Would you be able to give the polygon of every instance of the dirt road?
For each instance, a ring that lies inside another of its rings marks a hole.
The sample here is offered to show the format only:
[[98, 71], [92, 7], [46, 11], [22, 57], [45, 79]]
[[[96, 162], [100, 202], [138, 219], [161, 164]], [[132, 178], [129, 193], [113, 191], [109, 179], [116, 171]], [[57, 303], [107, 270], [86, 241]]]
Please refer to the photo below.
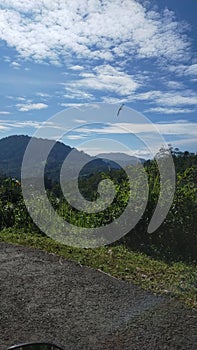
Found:
[[112, 349], [118, 350], [137, 349], [156, 350], [160, 349], [183, 350], [193, 350], [197, 348], [197, 327], [195, 318], [196, 312], [186, 308], [181, 304], [171, 299], [156, 296], [141, 289], [128, 282], [120, 281], [105, 274], [59, 257], [36, 249], [0, 243], [0, 349], [4, 350], [15, 343], [30, 341], [50, 341], [56, 343], [66, 350], [99, 350]]

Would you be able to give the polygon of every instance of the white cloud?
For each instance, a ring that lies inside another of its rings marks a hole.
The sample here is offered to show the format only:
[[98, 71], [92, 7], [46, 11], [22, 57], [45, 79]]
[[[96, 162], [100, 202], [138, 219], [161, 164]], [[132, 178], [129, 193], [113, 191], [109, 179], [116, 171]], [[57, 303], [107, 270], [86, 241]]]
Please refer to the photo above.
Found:
[[184, 88], [184, 84], [181, 82], [173, 81], [169, 81], [167, 82], [166, 83], [167, 87], [169, 87], [171, 89], [177, 90], [182, 89]]
[[83, 72], [79, 75], [79, 80], [72, 82], [73, 90], [78, 89], [84, 89], [99, 90], [111, 92], [122, 95], [128, 95], [137, 89], [141, 84], [132, 76], [108, 64], [107, 65], [103, 65], [95, 67], [92, 71], [87, 73]]
[[163, 124], [157, 124], [157, 128], [158, 128], [162, 135], [167, 135], [182, 136], [186, 136], [186, 135], [190, 138], [195, 136], [197, 141], [197, 123], [174, 123], [174, 126], [173, 123], [165, 123]]
[[66, 139], [71, 140], [80, 140], [85, 137], [82, 135], [68, 135], [67, 134]]
[[52, 1], [40, 0], [0, 0], [0, 38], [6, 41], [9, 46], [16, 48], [22, 57], [27, 58], [32, 58], [38, 61], [49, 59], [52, 63], [57, 64], [61, 61], [61, 56], [65, 62], [67, 56], [73, 55], [93, 59], [114, 60], [125, 55], [135, 55], [141, 58], [164, 58], [172, 61], [185, 60], [188, 56], [190, 49], [190, 45], [187, 37], [185, 33], [185, 27], [183, 23], [179, 23], [175, 20], [173, 12], [166, 9], [160, 14], [154, 10], [147, 10], [144, 5], [135, 0], [110, 0], [106, 1], [90, 0], [77, 0], [73, 1], [67, 0], [56, 0]]
[[176, 91], [169, 92], [154, 90], [150, 91], [144, 93], [136, 94], [129, 96], [130, 100], [141, 100], [148, 101], [152, 103], [154, 102], [157, 105], [161, 108], [161, 106], [167, 107], [171, 106], [172, 107], [193, 106], [196, 106], [197, 102], [197, 94], [190, 90], [181, 91], [176, 92]]
[[104, 103], [117, 104], [121, 104], [128, 101], [128, 99], [126, 98], [121, 98], [120, 100], [120, 98], [104, 96], [103, 99], [102, 99]]
[[75, 119], [74, 122], [77, 123], [82, 124], [87, 123], [87, 120], [79, 119]]
[[157, 104], [160, 104], [168, 106], [183, 106], [188, 105], [196, 106], [197, 102], [197, 94], [191, 92], [191, 94], [187, 96], [188, 95], [180, 94], [162, 93], [160, 97], [158, 99]]
[[0, 120], [0, 127], [1, 129], [10, 130], [13, 128], [32, 128], [37, 129], [44, 126], [44, 127], [49, 128], [55, 128], [59, 129], [59, 125], [55, 125], [49, 121], [37, 121], [27, 120], [23, 121], [13, 120]]
[[15, 69], [19, 69], [20, 65], [21, 66], [18, 62], [12, 61], [14, 62], [11, 62], [10, 66], [14, 68]]
[[4, 61], [10, 63], [11, 62], [11, 58], [8, 56], [3, 56]]
[[23, 128], [30, 127], [35, 128], [37, 129], [41, 124], [41, 123], [33, 121], [26, 121], [20, 122], [16, 120], [0, 120], [0, 129], [5, 130], [9, 130], [17, 128]]
[[[168, 124], [177, 124], [178, 122], [178, 124], [182, 123], [186, 124], [190, 123], [189, 120], [185, 119], [177, 119], [173, 120], [168, 121], [167, 125]], [[158, 124], [166, 124], [166, 121], [162, 120], [164, 121], [161, 120], [156, 123]]]
[[183, 150], [193, 149], [196, 153], [197, 145], [197, 141], [196, 137], [194, 138], [188, 137], [188, 138], [176, 140], [171, 140], [170, 143], [174, 148], [177, 147]]
[[0, 115], [9, 115], [10, 113], [11, 112], [5, 111], [0, 111]]
[[79, 108], [80, 110], [80, 106], [81, 107], [85, 104], [81, 103], [61, 103], [60, 105], [63, 107], [68, 107], [66, 108], [70, 107]]
[[197, 64], [187, 65], [180, 64], [178, 65], [173, 65], [169, 66], [169, 70], [174, 73], [175, 73], [180, 76], [194, 76], [194, 78], [197, 74]]
[[174, 123], [157, 123], [153, 124], [149, 123], [117, 123], [105, 125], [101, 127], [97, 126], [90, 127], [82, 126], [79, 128], [74, 130], [74, 133], [82, 137], [87, 136], [91, 134], [103, 135], [118, 134], [127, 134], [132, 133], [136, 135], [145, 134], [154, 136], [157, 130], [163, 135], [184, 135], [189, 134], [187, 135], [193, 136], [192, 135], [197, 137], [197, 123], [182, 122], [178, 123], [178, 122]]
[[[87, 92], [88, 91], [79, 90], [81, 89], [76, 88], [76, 82], [73, 83], [65, 84], [63, 84], [67, 87], [65, 87], [65, 91], [66, 93], [62, 96], [66, 99], [69, 99], [90, 100], [94, 97], [93, 96], [92, 94]], [[73, 88], [72, 86], [73, 84]]]
[[195, 111], [194, 109], [182, 108], [173, 108], [157, 107], [153, 107], [155, 108], [151, 108], [144, 111], [147, 112], [149, 112], [165, 114], [178, 114], [187, 113], [191, 113]]
[[188, 67], [187, 68], [185, 71], [185, 74], [192, 75], [197, 75], [197, 64], [194, 64]]
[[[189, 38], [187, 34], [188, 28], [185, 23], [177, 21], [173, 12], [167, 9], [158, 11], [150, 2], [134, 0], [52, 0], [0, 0], [0, 38], [16, 50], [18, 54], [14, 61], [8, 56], [4, 56], [4, 60], [8, 62], [14, 68], [19, 68], [23, 59], [55, 64], [64, 64], [69, 69], [65, 69], [65, 77], [64, 92], [61, 96], [62, 107], [80, 106], [80, 102], [94, 101], [96, 91], [100, 100], [110, 103], [118, 103], [138, 101], [146, 101], [151, 105], [150, 112], [167, 114], [188, 113], [196, 103], [197, 94], [186, 89], [186, 82], [182, 83], [173, 75], [183, 76], [191, 82], [196, 75], [197, 65], [195, 61], [190, 65], [185, 62], [191, 62], [192, 53]], [[169, 81], [162, 80], [169, 89], [165, 91], [155, 90], [137, 93], [144, 85], [148, 91], [148, 82], [153, 90], [155, 79], [161, 78], [160, 72], [152, 70], [158, 60], [162, 69], [168, 68], [172, 73]], [[36, 103], [21, 97], [17, 106], [18, 110], [25, 112], [49, 107], [44, 103]], [[44, 92], [37, 92], [39, 102], [46, 102], [49, 95]], [[141, 61], [146, 64], [140, 66]]]
[[2, 125], [0, 125], [0, 131], [4, 131], [9, 130], [9, 128]]
[[45, 97], [43, 98], [47, 97], [51, 97], [50, 96], [48, 93], [38, 92], [35, 94], [40, 97]]
[[7, 95], [6, 98], [12, 100], [21, 101], [25, 101], [30, 102], [30, 100], [26, 100], [26, 98], [25, 97], [17, 96]]
[[84, 67], [79, 65], [74, 65], [70, 67], [70, 69], [76, 71], [80, 71], [84, 69]]
[[43, 103], [33, 103], [31, 104], [17, 104], [16, 107], [17, 107], [19, 111], [23, 112], [27, 112], [31, 110], [37, 110], [44, 109], [48, 107], [48, 105]]

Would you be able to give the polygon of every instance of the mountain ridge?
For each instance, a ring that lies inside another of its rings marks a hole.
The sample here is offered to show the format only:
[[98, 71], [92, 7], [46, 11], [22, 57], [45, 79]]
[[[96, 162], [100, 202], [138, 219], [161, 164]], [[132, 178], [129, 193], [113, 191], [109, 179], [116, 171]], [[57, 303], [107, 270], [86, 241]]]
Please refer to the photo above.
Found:
[[[65, 159], [72, 150], [72, 160], [69, 164], [70, 170], [74, 175], [76, 166], [80, 167], [82, 165], [81, 173], [83, 177], [95, 172], [108, 171], [111, 169], [120, 169], [121, 167], [118, 163], [120, 162], [122, 166], [125, 165], [133, 165], [137, 164], [137, 158], [129, 156], [128, 155], [119, 153], [119, 159], [117, 159], [117, 155], [113, 160], [113, 153], [110, 154], [111, 158], [109, 156], [109, 153], [103, 153], [94, 157], [76, 149], [64, 144], [63, 142], [46, 139], [31, 137], [27, 135], [13, 135], [0, 139], [0, 173], [1, 173], [9, 177], [14, 177], [20, 180], [21, 178], [21, 169], [24, 155], [29, 141], [33, 139], [36, 145], [36, 156], [34, 159], [34, 164], [32, 159], [29, 159], [29, 172], [31, 175], [32, 169], [39, 168], [39, 167], [43, 161], [42, 157], [39, 151], [41, 149], [47, 149], [52, 148], [48, 156], [45, 168], [45, 175], [49, 178], [59, 181], [61, 167]], [[125, 158], [128, 161], [125, 163]], [[135, 162], [131, 160], [135, 159]], [[105, 159], [109, 157], [110, 159]]]

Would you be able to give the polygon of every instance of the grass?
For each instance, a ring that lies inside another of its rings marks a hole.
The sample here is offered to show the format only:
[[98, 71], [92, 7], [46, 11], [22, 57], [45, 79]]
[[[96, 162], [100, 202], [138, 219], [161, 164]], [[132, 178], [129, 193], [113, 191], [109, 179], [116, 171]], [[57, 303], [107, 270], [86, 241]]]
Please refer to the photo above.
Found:
[[184, 303], [188, 306], [193, 308], [197, 307], [197, 302], [196, 297], [197, 293], [197, 270], [196, 266], [188, 265], [182, 262], [168, 264], [162, 261], [156, 260], [144, 254], [140, 253], [132, 252], [122, 245], [114, 247], [102, 247], [94, 249], [81, 249], [66, 246], [55, 241], [50, 238], [41, 236], [37, 234], [27, 233], [23, 231], [6, 229], [0, 232], [0, 241], [3, 242], [37, 248], [66, 258], [95, 269], [98, 269], [119, 279], [130, 281], [140, 286], [144, 289], [160, 295], [164, 294], [177, 299]]

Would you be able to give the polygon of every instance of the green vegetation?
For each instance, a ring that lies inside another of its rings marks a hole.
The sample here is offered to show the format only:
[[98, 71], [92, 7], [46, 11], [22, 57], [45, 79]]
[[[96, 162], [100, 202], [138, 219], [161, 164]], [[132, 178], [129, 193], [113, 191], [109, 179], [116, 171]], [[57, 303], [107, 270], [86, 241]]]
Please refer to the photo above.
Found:
[[[119, 241], [105, 247], [94, 249], [78, 249], [63, 245], [47, 237], [34, 223], [28, 213], [23, 199], [20, 182], [15, 179], [3, 177], [0, 178], [0, 241], [31, 246], [46, 250], [88, 266], [99, 269], [116, 277], [128, 280], [154, 292], [176, 297], [192, 307], [196, 306], [197, 272], [195, 266], [197, 254], [197, 155], [171, 149], [172, 154], [176, 168], [176, 189], [173, 202], [170, 210], [162, 225], [153, 233], [147, 233], [147, 228], [157, 203], [160, 190], [160, 174], [155, 160], [147, 161], [144, 165], [148, 180], [149, 190], [148, 202], [143, 216], [134, 229]], [[137, 175], [132, 182], [132, 190], [130, 190], [126, 173], [120, 169], [115, 169], [100, 173], [96, 172], [79, 179], [79, 187], [84, 197], [89, 200], [99, 199], [98, 186], [102, 179], [112, 179], [116, 190], [116, 196], [108, 208], [98, 213], [89, 214], [73, 209], [63, 196], [59, 183], [46, 178], [45, 183], [49, 200], [56, 211], [65, 219], [76, 226], [83, 227], [93, 227], [105, 225], [118, 218], [127, 206], [130, 194], [135, 200], [136, 210], [139, 210], [141, 204], [136, 200], [139, 187], [143, 182], [139, 183], [139, 179], [144, 177], [141, 167], [135, 166], [132, 172]], [[37, 214], [49, 220], [41, 205], [37, 210]], [[72, 183], [68, 191], [72, 198]], [[170, 190], [170, 185], [166, 184], [165, 191]], [[40, 195], [40, 203], [43, 197]]]
[[177, 298], [190, 307], [197, 307], [196, 292], [197, 268], [194, 266], [179, 262], [168, 264], [162, 261], [153, 259], [145, 254], [131, 251], [122, 245], [110, 247], [102, 247], [94, 249], [82, 249], [65, 246], [47, 237], [43, 237], [37, 234], [28, 233], [25, 231], [9, 229], [4, 229], [0, 235], [0, 241], [9, 243], [22, 245], [37, 248], [63, 257], [67, 259], [75, 261], [82, 265], [85, 265], [100, 270], [117, 278], [133, 282], [141, 287], [154, 293], [166, 295]]

